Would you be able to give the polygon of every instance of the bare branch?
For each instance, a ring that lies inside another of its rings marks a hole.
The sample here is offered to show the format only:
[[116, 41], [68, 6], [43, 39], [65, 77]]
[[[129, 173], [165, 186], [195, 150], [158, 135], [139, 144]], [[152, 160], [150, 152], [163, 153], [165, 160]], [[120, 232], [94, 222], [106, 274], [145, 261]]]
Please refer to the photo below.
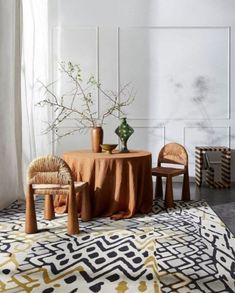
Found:
[[[129, 90], [130, 83], [125, 84], [118, 92], [108, 91], [102, 89], [101, 84], [96, 81], [93, 75], [90, 75], [84, 87], [83, 84], [80, 66], [76, 64], [61, 62], [59, 65], [59, 70], [68, 78], [71, 83], [71, 90], [69, 90], [59, 97], [51, 90], [51, 87], [55, 82], [45, 85], [40, 81], [40, 83], [45, 90], [45, 98], [36, 104], [43, 107], [47, 106], [52, 108], [54, 113], [54, 118], [48, 125], [44, 131], [45, 134], [53, 130], [58, 140], [66, 136], [71, 135], [78, 131], [81, 132], [89, 128], [97, 126], [98, 120], [101, 122], [101, 127], [104, 123], [104, 121], [109, 115], [117, 118], [120, 114], [124, 115], [123, 109], [129, 105], [134, 101], [133, 89]], [[99, 90], [107, 100], [106, 107], [101, 116], [97, 118], [97, 112], [93, 108], [95, 101], [92, 95], [92, 90], [96, 88]], [[75, 122], [74, 128], [59, 135], [58, 129], [63, 121], [67, 119], [71, 119], [71, 121]]]

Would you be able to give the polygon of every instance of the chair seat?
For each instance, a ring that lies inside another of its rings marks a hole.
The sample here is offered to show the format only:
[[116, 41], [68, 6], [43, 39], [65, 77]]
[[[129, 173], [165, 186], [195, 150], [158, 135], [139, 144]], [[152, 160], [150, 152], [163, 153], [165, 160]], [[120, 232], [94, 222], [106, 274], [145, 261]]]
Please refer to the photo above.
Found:
[[174, 177], [172, 176], [177, 176], [185, 173], [185, 170], [183, 169], [174, 168], [166, 167], [154, 167], [156, 168], [152, 168], [152, 175], [164, 177], [170, 176]]
[[[32, 184], [32, 187], [35, 193], [39, 193], [40, 195], [40, 192], [45, 193], [57, 194], [61, 193], [63, 194], [68, 192], [69, 190], [69, 185], [51, 184]], [[87, 186], [87, 182], [74, 182], [74, 186], [75, 192], [79, 192], [86, 184]]]

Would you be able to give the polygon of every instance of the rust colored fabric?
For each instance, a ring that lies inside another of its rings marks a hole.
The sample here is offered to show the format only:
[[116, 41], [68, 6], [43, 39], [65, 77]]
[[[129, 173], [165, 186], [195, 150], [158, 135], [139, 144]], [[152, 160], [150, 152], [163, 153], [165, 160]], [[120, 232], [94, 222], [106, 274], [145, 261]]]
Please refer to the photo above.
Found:
[[[128, 153], [122, 153], [114, 152], [113, 154], [99, 153], [93, 153], [90, 151], [77, 151], [64, 153], [63, 157], [71, 169], [74, 176], [74, 180], [88, 182], [92, 209], [92, 213], [93, 217], [104, 216], [110, 216], [114, 219], [127, 218], [131, 217], [138, 212], [143, 213], [151, 212], [153, 196], [151, 171], [152, 167], [152, 162], [151, 153], [144, 151], [136, 151]], [[62, 195], [58, 195], [55, 203], [57, 208], [62, 209], [67, 204], [66, 197]]]

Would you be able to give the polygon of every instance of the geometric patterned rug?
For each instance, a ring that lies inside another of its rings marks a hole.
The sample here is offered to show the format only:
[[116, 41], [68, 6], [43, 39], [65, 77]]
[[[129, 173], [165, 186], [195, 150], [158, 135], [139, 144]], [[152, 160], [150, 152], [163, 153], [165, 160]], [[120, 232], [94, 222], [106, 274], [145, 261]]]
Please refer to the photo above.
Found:
[[42, 201], [40, 197], [36, 202], [37, 214], [40, 232], [33, 235], [24, 234], [25, 206], [16, 202], [9, 207], [0, 212], [0, 292], [41, 292], [45, 293], [56, 292], [72, 292], [131, 293], [144, 292], [148, 293], [167, 292], [183, 293], [216, 292], [235, 292], [235, 238], [209, 206], [204, 202], [176, 202], [175, 209], [164, 210], [162, 200], [154, 201], [153, 212], [147, 215], [138, 215], [130, 219], [115, 221], [105, 218], [97, 218], [89, 222], [80, 222], [80, 235], [70, 236], [66, 234], [67, 215], [57, 215], [56, 219], [52, 221], [43, 220], [42, 207]]

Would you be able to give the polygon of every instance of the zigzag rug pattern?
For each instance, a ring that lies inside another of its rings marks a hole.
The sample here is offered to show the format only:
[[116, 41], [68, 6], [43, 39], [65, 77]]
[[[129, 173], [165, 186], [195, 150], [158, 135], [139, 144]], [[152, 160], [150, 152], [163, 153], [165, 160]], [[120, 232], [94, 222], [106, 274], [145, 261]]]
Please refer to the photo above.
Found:
[[174, 292], [181, 293], [194, 292], [235, 292], [235, 238], [208, 205], [204, 202], [176, 202], [176, 208], [165, 211], [161, 200], [154, 202], [153, 212], [147, 215], [139, 215], [131, 219], [116, 221], [105, 218], [98, 218], [88, 222], [80, 222], [80, 234], [76, 236], [70, 236], [66, 234], [67, 215], [61, 215], [52, 221], [43, 220], [42, 206], [43, 202], [40, 198], [37, 202], [37, 216], [41, 232], [33, 235], [25, 235], [24, 230], [25, 206], [15, 203], [0, 213], [0, 292], [41, 292], [45, 293], [56, 292], [102, 292], [132, 293], [143, 292]]

